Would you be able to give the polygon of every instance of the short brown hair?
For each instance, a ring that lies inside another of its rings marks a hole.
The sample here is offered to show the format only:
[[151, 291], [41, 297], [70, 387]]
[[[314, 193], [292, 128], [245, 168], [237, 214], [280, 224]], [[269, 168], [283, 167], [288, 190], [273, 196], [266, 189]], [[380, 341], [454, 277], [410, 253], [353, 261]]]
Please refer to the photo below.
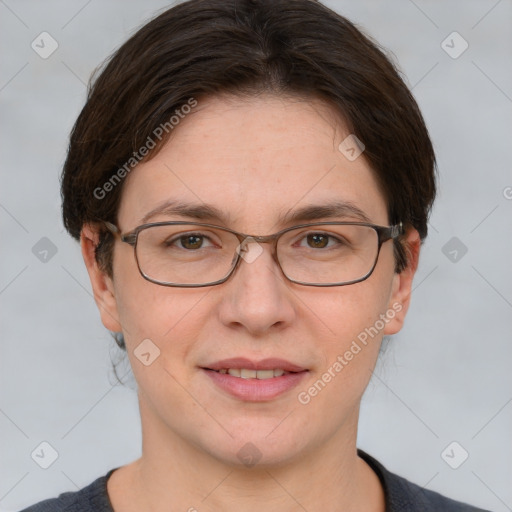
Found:
[[[98, 191], [115, 176], [120, 177], [126, 174], [120, 171], [159, 126], [168, 123], [172, 115], [190, 100], [220, 93], [253, 94], [264, 92], [299, 95], [305, 98], [320, 97], [334, 107], [346, 122], [347, 128], [366, 145], [364, 155], [374, 172], [386, 201], [390, 223], [415, 227], [423, 240], [426, 236], [428, 217], [435, 194], [435, 156], [426, 126], [417, 104], [395, 67], [380, 48], [345, 18], [313, 0], [188, 0], [169, 9], [145, 25], [111, 56], [89, 90], [87, 101], [73, 128], [62, 176], [63, 222], [68, 232], [78, 240], [84, 223], [106, 221], [116, 224], [123, 183], [108, 188], [109, 193], [98, 197]], [[102, 269], [112, 277], [113, 236], [103, 228], [95, 255]], [[399, 240], [395, 245], [396, 271], [401, 271], [407, 264], [406, 251]], [[170, 136], [168, 131], [145, 159], [152, 157]]]

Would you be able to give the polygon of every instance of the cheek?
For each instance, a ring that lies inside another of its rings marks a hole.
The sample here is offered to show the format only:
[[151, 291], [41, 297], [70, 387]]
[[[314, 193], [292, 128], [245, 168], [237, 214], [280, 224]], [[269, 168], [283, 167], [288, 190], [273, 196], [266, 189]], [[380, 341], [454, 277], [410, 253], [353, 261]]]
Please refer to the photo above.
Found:
[[[206, 292], [195, 291], [189, 294], [170, 288], [163, 287], [147, 282], [148, 286], [144, 285], [137, 288], [137, 292], [128, 297], [124, 296], [121, 318], [121, 323], [125, 332], [126, 346], [133, 374], [150, 416], [166, 418], [165, 422], [184, 432], [189, 428], [186, 417], [176, 418], [176, 411], [191, 411], [195, 404], [187, 391], [190, 379], [194, 372], [193, 351], [201, 335], [205, 311], [201, 300]], [[194, 422], [198, 425], [205, 421], [199, 411], [194, 411]]]
[[[358, 339], [364, 343], [366, 333], [370, 330], [375, 335], [375, 329], [383, 331], [382, 315], [386, 316], [385, 321], [390, 322], [388, 314], [389, 301], [393, 291], [394, 278], [392, 258], [388, 258], [386, 254], [382, 254], [382, 261], [379, 261], [372, 275], [366, 280], [355, 284], [337, 288], [324, 289], [316, 302], [314, 296], [310, 296], [309, 302], [311, 309], [315, 308], [318, 313], [318, 317], [323, 321], [330, 340], [327, 344], [328, 347], [336, 346], [342, 348], [348, 345], [353, 341]], [[308, 298], [303, 302], [308, 303]]]
[[[157, 355], [154, 361], [173, 372], [179, 368], [178, 362], [184, 363], [203, 322], [198, 317], [202, 309], [202, 300], [209, 292], [202, 289], [190, 290], [161, 286], [145, 280], [140, 274], [136, 264], [129, 261], [119, 261], [115, 282], [115, 290], [118, 313], [133, 370], [137, 380], [142, 369], [146, 368], [144, 359], [151, 359]], [[151, 357], [146, 356], [140, 360], [141, 352], [145, 354], [149, 352]], [[145, 379], [146, 371], [139, 376]]]
[[[206, 293], [202, 292], [200, 296], [196, 290], [189, 294], [180, 292], [176, 292], [172, 289], [162, 287], [162, 290], [147, 290], [145, 294], [140, 288], [136, 294], [130, 297], [124, 297], [120, 314], [122, 327], [126, 330], [127, 341], [133, 349], [142, 339], [149, 338], [163, 350], [172, 343], [173, 350], [179, 349], [180, 345], [186, 345], [186, 341], [198, 332], [201, 322], [197, 316], [202, 309], [199, 304]], [[158, 285], [147, 283], [152, 287], [159, 288]]]
[[[304, 300], [317, 315], [316, 328], [321, 330], [321, 335], [311, 333], [312, 339], [317, 339], [317, 348], [323, 353], [314, 377], [321, 380], [316, 387], [321, 388], [328, 386], [339, 398], [360, 397], [368, 382], [378, 357], [382, 338], [386, 327], [392, 323], [397, 311], [388, 307], [393, 285], [393, 259], [384, 257], [371, 276], [365, 281], [349, 286], [322, 292], [321, 298], [315, 301], [313, 296]], [[323, 398], [328, 399], [327, 392]]]
[[[323, 311], [322, 317], [327, 327], [325, 337], [318, 339], [317, 343], [324, 355], [322, 368], [330, 371], [336, 361], [342, 361], [343, 369], [345, 374], [361, 371], [363, 367], [367, 369], [373, 368], [378, 354], [384, 325], [381, 316], [386, 310], [387, 303], [385, 294], [380, 293], [368, 281], [356, 284], [349, 291], [348, 287], [325, 303], [319, 311]], [[342, 369], [336, 364], [340, 374]], [[344, 371], [350, 367], [351, 371]]]
[[157, 345], [163, 338], [164, 334], [172, 328], [173, 322], [182, 317], [187, 304], [187, 300], [180, 300], [183, 290], [178, 288], [167, 287], [158, 285], [144, 279], [140, 273], [134, 256], [133, 248], [123, 245], [114, 256], [114, 285], [117, 307], [126, 342], [133, 349], [145, 338], [153, 339]]

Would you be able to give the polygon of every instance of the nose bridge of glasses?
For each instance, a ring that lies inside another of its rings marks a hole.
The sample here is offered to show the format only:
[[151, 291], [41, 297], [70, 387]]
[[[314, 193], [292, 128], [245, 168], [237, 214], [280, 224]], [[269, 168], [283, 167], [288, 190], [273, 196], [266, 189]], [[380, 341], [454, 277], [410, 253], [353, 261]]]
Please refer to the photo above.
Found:
[[272, 234], [274, 235], [263, 235], [259, 236], [255, 235], [247, 235], [245, 239], [244, 238], [244, 242], [247, 241], [247, 243], [272, 243], [274, 242], [276, 238], [276, 234]]
[[269, 243], [273, 245], [270, 249], [272, 258], [280, 267], [275, 248], [278, 236], [277, 234], [262, 236], [245, 234], [241, 237], [239, 237], [239, 243], [236, 249], [236, 253], [235, 258], [238, 258], [238, 264], [242, 258], [247, 263], [252, 263], [261, 256], [264, 251], [264, 249], [261, 244]]

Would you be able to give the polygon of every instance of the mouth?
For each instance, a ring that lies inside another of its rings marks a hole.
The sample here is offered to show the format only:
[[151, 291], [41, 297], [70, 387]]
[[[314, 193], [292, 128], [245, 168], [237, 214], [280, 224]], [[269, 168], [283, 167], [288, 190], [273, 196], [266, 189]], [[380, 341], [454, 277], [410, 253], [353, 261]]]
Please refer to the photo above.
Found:
[[243, 358], [234, 358], [216, 362], [200, 368], [216, 385], [219, 389], [233, 397], [245, 401], [253, 401], [257, 402], [268, 401], [273, 399], [297, 386], [310, 370], [282, 359], [266, 359], [258, 362]]

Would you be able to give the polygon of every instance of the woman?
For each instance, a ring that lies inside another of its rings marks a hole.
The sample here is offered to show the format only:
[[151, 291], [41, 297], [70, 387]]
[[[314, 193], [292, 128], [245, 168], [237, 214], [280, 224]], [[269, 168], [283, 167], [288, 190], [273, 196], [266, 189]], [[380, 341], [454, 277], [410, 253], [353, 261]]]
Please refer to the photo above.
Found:
[[384, 54], [347, 20], [311, 0], [193, 0], [173, 7], [146, 25], [116, 52], [97, 79], [74, 128], [62, 179], [63, 215], [66, 228], [79, 241], [102, 320], [128, 354], [137, 383], [143, 438], [142, 458], [111, 471], [82, 490], [34, 505], [27, 511], [219, 511], [242, 510], [467, 511], [476, 509], [423, 489], [386, 470], [378, 461], [356, 448], [359, 406], [379, 354], [382, 336], [396, 334], [403, 325], [429, 213], [435, 194], [435, 157], [424, 121], [410, 92]]

